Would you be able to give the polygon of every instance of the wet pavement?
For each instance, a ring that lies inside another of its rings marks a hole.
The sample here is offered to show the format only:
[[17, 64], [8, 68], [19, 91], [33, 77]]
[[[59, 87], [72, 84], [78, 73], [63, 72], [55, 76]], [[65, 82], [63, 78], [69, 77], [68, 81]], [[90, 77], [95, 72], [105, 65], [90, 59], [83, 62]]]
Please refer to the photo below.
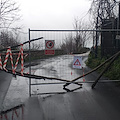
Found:
[[63, 94], [55, 95], [51, 95], [44, 97], [39, 96], [37, 97], [32, 97], [27, 100], [29, 101], [26, 101], [26, 108], [25, 115], [26, 120], [30, 119], [29, 120], [39, 119], [46, 120], [119, 120], [120, 118], [120, 89], [116, 85], [106, 84], [101, 83], [99, 84], [98, 84], [96, 89], [92, 89], [83, 85], [83, 89], [82, 87], [78, 92], [74, 92]]
[[12, 75], [9, 74], [2, 71], [0, 71], [0, 112], [2, 110], [2, 106], [6, 95], [8, 91], [12, 78]]
[[[106, 86], [99, 88], [97, 92], [97, 90], [86, 89], [86, 87], [81, 89], [79, 92], [69, 93], [62, 95], [57, 95], [47, 98], [39, 98], [41, 102], [42, 107], [46, 120], [53, 120], [51, 119], [58, 120], [96, 120], [119, 120], [120, 118], [120, 114], [119, 116], [120, 111], [119, 100], [120, 100], [120, 96], [116, 96], [115, 94], [110, 92], [107, 89], [106, 92], [108, 94], [103, 94], [103, 88]], [[111, 97], [108, 96], [110, 95]]]
[[[66, 92], [65, 94], [40, 95], [35, 95], [31, 97], [29, 97], [29, 79], [22, 77], [17, 76], [17, 78], [12, 78], [11, 84], [10, 85], [10, 81], [4, 84], [0, 84], [4, 90], [0, 90], [0, 94], [1, 98], [5, 98], [3, 102], [0, 101], [1, 102], [2, 110], [6, 110], [20, 104], [24, 104], [24, 113], [21, 114], [19, 110], [17, 112], [22, 115], [21, 120], [75, 120], [120, 120], [120, 88], [119, 84], [113, 83], [98, 83], [95, 88], [96, 89], [91, 89], [92, 84], [88, 83], [83, 83], [82, 88], [79, 89], [74, 92], [67, 92], [63, 89], [63, 84], [57, 85], [49, 85], [33, 86], [32, 90], [31, 92], [35, 94], [46, 92], [52, 92], [56, 91], [61, 92]], [[35, 66], [32, 66], [32, 74], [40, 75], [44, 75], [44, 74], [49, 77], [53, 77], [55, 76], [61, 78], [73, 79], [83, 74], [83, 71], [79, 70], [75, 70], [71, 68], [71, 60], [72, 62], [71, 56], [61, 56], [53, 58], [41, 62]], [[86, 82], [87, 81], [95, 80], [98, 74], [95, 72], [85, 77], [84, 76]], [[40, 82], [43, 83], [50, 82], [50, 83], [54, 82], [58, 82], [59, 81], [39, 80], [35, 80], [31, 83], [36, 83]], [[67, 88], [72, 89], [74, 89], [78, 87], [78, 86], [74, 84], [70, 84]], [[84, 69], [84, 73], [91, 69], [86, 67], [84, 62], [83, 63]], [[4, 73], [0, 73], [1, 77], [0, 78], [4, 78]], [[84, 61], [88, 58], [85, 55], [82, 60]], [[6, 80], [11, 79], [6, 76]], [[28, 68], [26, 68], [25, 71], [28, 72]], [[83, 79], [78, 80], [83, 82]], [[59, 70], [58, 66], [60, 66]], [[65, 64], [68, 63], [70, 64]]]

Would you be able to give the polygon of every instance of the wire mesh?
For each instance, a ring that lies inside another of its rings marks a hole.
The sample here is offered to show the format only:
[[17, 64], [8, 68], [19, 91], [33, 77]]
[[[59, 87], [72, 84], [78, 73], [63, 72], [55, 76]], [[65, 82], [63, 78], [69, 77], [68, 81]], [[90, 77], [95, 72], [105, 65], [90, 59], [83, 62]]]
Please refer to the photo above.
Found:
[[[83, 70], [73, 69], [73, 62], [74, 56], [80, 56], [81, 56], [80, 54], [76, 54], [74, 55], [74, 51], [75, 53], [79, 52], [78, 53], [82, 50], [77, 51], [76, 48], [75, 40], [76, 36], [78, 33], [78, 31], [62, 31], [50, 30], [46, 31], [38, 30], [30, 30], [30, 39], [35, 39], [41, 37], [43, 37], [44, 38], [39, 41], [31, 43], [31, 74], [48, 77], [54, 78], [58, 78], [72, 81], [70, 80], [74, 79], [82, 74], [83, 74]], [[31, 83], [32, 87], [31, 94], [37, 94], [41, 92], [41, 91], [48, 92], [64, 92], [63, 87], [63, 85], [67, 82], [57, 81], [59, 80], [42, 79], [38, 80], [36, 79], [32, 79], [30, 85]], [[54, 48], [55, 54], [51, 55], [45, 53], [46, 47], [46, 40], [49, 41], [54, 41]], [[81, 35], [84, 34], [84, 39], [86, 39], [88, 38], [87, 34], [91, 35], [93, 35], [89, 33], [92, 31], [81, 31]], [[76, 87], [80, 87], [75, 84], [71, 85], [73, 86]], [[38, 85], [37, 87], [34, 85]], [[77, 45], [79, 48], [78, 44]], [[81, 55], [84, 56], [86, 55]]]
[[[97, 47], [101, 45], [101, 56], [117, 53], [116, 52], [118, 49], [118, 45], [115, 44], [120, 40], [116, 39], [116, 34], [118, 39], [119, 35], [117, 35], [118, 31], [120, 31], [119, 29], [104, 29], [100, 30], [30, 30], [30, 39], [34, 39], [36, 38], [43, 37], [44, 38], [39, 41], [35, 42], [31, 44], [31, 70], [31, 74], [48, 77], [54, 78], [58, 78], [68, 80], [70, 81], [78, 77], [83, 74], [83, 69], [74, 69], [73, 66], [73, 62], [74, 56], [82, 56], [82, 60], [85, 61], [87, 58], [85, 54], [79, 54], [85, 52], [87, 52], [80, 48], [84, 48], [86, 45], [86, 43], [91, 44], [90, 46], [93, 46], [91, 50], [93, 51], [96, 56], [97, 52]], [[61, 81], [49, 79], [45, 79], [35, 80], [32, 79], [31, 83], [33, 89], [32, 93], [38, 94], [39, 92], [44, 91], [52, 91], [50, 92], [57, 91], [57, 92], [62, 91], [63, 93], [63, 87], [64, 83]], [[54, 41], [54, 48], [55, 54], [51, 55], [46, 55], [45, 51], [46, 49], [46, 40], [50, 41]], [[78, 82], [82, 81], [83, 83], [83, 79], [82, 78], [78, 80]], [[40, 87], [35, 88], [37, 87], [34, 85], [39, 85]], [[84, 69], [84, 65], [82, 63], [82, 65]], [[111, 39], [107, 39], [107, 37], [109, 38]], [[71, 85], [75, 85], [77, 84], [73, 84]]]

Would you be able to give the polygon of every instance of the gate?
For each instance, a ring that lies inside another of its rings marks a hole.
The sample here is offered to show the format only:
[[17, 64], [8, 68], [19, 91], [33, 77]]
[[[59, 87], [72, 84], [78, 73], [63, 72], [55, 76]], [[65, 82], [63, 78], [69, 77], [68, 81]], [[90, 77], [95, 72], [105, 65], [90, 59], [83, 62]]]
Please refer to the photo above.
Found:
[[[88, 51], [88, 49], [82, 49], [82, 48], [85, 44], [88, 39], [93, 36], [94, 31], [86, 30], [81, 31], [79, 30], [30, 30], [29, 28], [29, 40], [38, 38], [43, 37], [43, 38], [36, 42], [32, 43], [29, 44], [30, 57], [29, 58], [30, 62], [29, 69], [29, 73], [32, 74], [46, 77], [47, 78], [38, 80], [34, 79], [29, 79], [30, 84], [29, 85], [30, 95], [39, 94], [44, 94], [61, 93], [73, 91], [78, 89], [81, 88], [82, 84], [78, 82], [84, 81], [82, 77], [77, 83], [76, 81], [72, 86], [66, 88], [65, 86], [66, 82], [70, 82], [71, 80], [76, 78], [81, 75], [83, 75], [84, 69], [74, 69], [73, 66], [73, 62], [74, 56], [79, 56], [81, 52], [82, 53]], [[85, 54], [81, 56], [86, 56]], [[45, 92], [40, 92], [43, 91]]]
[[[104, 41], [103, 42], [104, 33], [108, 32], [109, 34], [116, 33], [116, 31], [120, 31], [120, 30], [116, 29], [91, 30], [30, 30], [29, 28], [29, 41], [27, 41], [22, 44], [8, 48], [7, 51], [6, 56], [3, 67], [2, 69], [1, 53], [0, 56], [0, 69], [6, 72], [10, 73], [14, 75], [17, 75], [29, 78], [29, 92], [30, 96], [33, 95], [54, 94], [70, 92], [72, 92], [81, 88], [82, 87], [82, 83], [94, 83], [92, 86], [93, 89], [99, 79], [102, 75], [120, 54], [120, 51], [116, 52], [117, 49], [116, 42], [114, 41], [115, 44], [110, 44], [110, 46], [102, 46]], [[102, 52], [104, 53], [111, 48], [114, 48], [111, 54], [115, 54], [107, 60], [96, 68], [86, 73], [84, 73], [84, 69], [85, 65], [84, 62], [87, 58], [87, 54], [81, 54], [86, 52], [90, 49], [84, 48], [86, 42], [93, 44], [93, 48], [92, 49], [95, 55], [97, 55], [97, 45], [101, 44]], [[98, 77], [95, 81], [87, 81], [85, 80], [85, 76], [93, 72], [98, 69], [109, 61], [111, 61], [110, 62], [103, 72]], [[29, 43], [29, 52], [27, 51], [25, 52], [29, 53], [29, 62], [24, 65], [27, 72], [28, 68], [29, 70], [27, 73], [23, 71], [23, 59], [26, 55], [24, 57], [23, 50], [23, 45]], [[18, 54], [17, 60], [14, 68], [11, 49], [20, 46], [21, 46], [20, 52]], [[6, 70], [6, 65], [8, 58], [9, 54], [11, 59], [12, 70], [11, 71], [8, 67]], [[16, 69], [20, 56], [21, 54], [21, 74], [18, 70], [17, 72]], [[112, 81], [105, 81], [100, 81], [103, 82], [113, 82]], [[2, 51], [6, 50], [6, 48], [1, 50], [0, 51]], [[118, 37], [117, 40], [118, 42]], [[108, 47], [109, 49], [106, 48]]]
[[[82, 65], [82, 69], [74, 69], [73, 65], [74, 63], [73, 62], [74, 56], [81, 56], [84, 62], [86, 55], [84, 54], [79, 54], [87, 51], [87, 49], [81, 49], [85, 46], [86, 42], [93, 45], [93, 49], [95, 49], [95, 56], [97, 53], [97, 49], [98, 45], [102, 44], [101, 47], [103, 47], [103, 38], [100, 37], [104, 37], [104, 33], [110, 33], [110, 34], [114, 33], [119, 30], [113, 29], [93, 30], [30, 30], [29, 28], [29, 40], [38, 38], [43, 37], [41, 40], [34, 43], [29, 43], [30, 54], [29, 61], [30, 59], [29, 68], [29, 73], [36, 75], [43, 76], [45, 77], [39, 80], [29, 78], [30, 83], [29, 85], [30, 95], [34, 95], [35, 94], [39, 95], [46, 94], [51, 94], [69, 92], [79, 89], [82, 87], [82, 82], [85, 82], [84, 75], [84, 64]], [[110, 49], [111, 48], [115, 48], [114, 44], [113, 46], [108, 46], [106, 46]], [[106, 51], [107, 48], [102, 48], [103, 51], [101, 53]], [[69, 83], [71, 86], [71, 82], [74, 87], [68, 87]], [[112, 54], [116, 53], [116, 49], [114, 49]], [[97, 32], [97, 36], [96, 38], [96, 34]], [[92, 83], [95, 81], [91, 81]], [[115, 33], [114, 36], [115, 38]]]

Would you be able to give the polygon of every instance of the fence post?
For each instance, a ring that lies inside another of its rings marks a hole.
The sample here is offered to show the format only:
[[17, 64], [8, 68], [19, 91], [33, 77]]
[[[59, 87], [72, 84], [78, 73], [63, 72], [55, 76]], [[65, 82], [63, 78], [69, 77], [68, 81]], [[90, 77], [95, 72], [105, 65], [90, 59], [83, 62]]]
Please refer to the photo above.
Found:
[[[30, 51], [31, 51], [30, 38], [30, 30], [29, 28], [29, 73], [31, 76], [31, 52]], [[29, 78], [29, 95], [31, 98], [31, 78]]]

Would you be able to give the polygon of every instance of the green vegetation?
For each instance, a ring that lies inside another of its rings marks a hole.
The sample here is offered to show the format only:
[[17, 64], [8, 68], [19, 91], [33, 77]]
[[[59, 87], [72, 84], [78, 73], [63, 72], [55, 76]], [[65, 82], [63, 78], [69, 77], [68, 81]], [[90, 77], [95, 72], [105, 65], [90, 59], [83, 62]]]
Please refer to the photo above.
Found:
[[[120, 80], [120, 55], [114, 62], [109, 69], [105, 72], [104, 76], [108, 77], [109, 79], [116, 80]], [[94, 53], [92, 52], [90, 53], [88, 59], [86, 63], [88, 67], [93, 68], [97, 67], [99, 65], [104, 62], [107, 58], [106, 57], [102, 57], [101, 59], [101, 54], [100, 50], [101, 51], [99, 46], [98, 52], [98, 56], [96, 59]], [[97, 71], [100, 72], [104, 69], [107, 64], [105, 65], [101, 68]]]

